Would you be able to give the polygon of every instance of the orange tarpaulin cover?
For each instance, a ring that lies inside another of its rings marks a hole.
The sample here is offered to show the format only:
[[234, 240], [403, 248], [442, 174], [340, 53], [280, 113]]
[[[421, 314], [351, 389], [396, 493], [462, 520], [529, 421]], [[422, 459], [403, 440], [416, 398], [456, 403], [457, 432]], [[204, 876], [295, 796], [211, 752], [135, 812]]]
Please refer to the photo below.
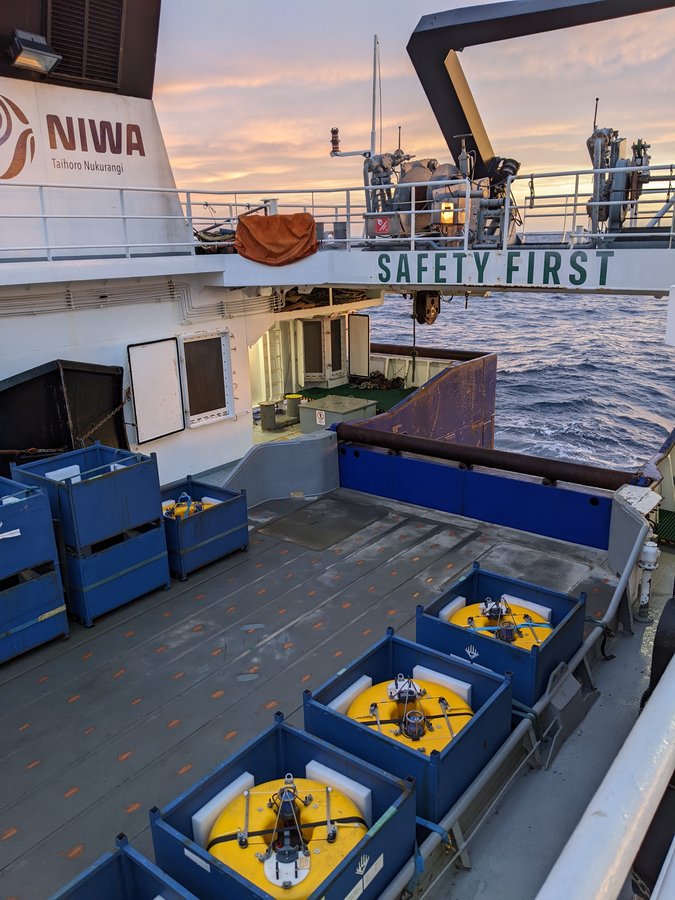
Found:
[[288, 215], [243, 215], [238, 222], [235, 238], [235, 248], [240, 255], [250, 260], [273, 266], [282, 266], [299, 260], [316, 252], [318, 247], [314, 217], [308, 213], [297, 213]]

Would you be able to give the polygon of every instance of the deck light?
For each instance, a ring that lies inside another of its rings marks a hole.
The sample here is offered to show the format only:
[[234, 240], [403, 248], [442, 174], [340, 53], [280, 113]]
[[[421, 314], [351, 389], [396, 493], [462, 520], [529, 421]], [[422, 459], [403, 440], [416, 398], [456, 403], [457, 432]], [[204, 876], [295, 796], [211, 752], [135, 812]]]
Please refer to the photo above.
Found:
[[62, 56], [56, 53], [43, 36], [16, 29], [14, 33], [12, 43], [9, 49], [9, 53], [12, 59], [12, 65], [43, 74], [48, 74], [62, 60]]

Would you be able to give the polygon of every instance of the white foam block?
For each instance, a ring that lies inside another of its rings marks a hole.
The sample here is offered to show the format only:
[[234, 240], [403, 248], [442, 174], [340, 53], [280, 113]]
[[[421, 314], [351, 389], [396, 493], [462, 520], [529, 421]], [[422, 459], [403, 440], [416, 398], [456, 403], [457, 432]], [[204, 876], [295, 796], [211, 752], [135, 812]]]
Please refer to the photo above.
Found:
[[466, 597], [460, 596], [452, 600], [441, 609], [438, 614], [438, 618], [449, 622], [453, 614], [460, 609], [465, 607], [466, 603]]
[[223, 501], [219, 499], [207, 496], [203, 496], [201, 500], [202, 503], [208, 503], [216, 505], [222, 503]]
[[8, 505], [22, 502], [21, 501], [20, 498], [12, 495], [8, 495], [0, 498], [0, 504], [4, 505]]
[[471, 701], [472, 685], [448, 675], [436, 671], [421, 665], [416, 665], [412, 671], [413, 679], [418, 679], [428, 681], [446, 687], [460, 696], [471, 706]]
[[79, 465], [73, 464], [73, 465], [64, 467], [60, 469], [45, 472], [45, 477], [57, 481], [64, 481], [67, 479], [71, 479], [73, 483], [77, 483], [81, 481], [80, 474], [81, 471]]
[[372, 823], [372, 791], [364, 785], [312, 759], [306, 766], [306, 778], [321, 782], [340, 791], [355, 803], [369, 828]]
[[372, 678], [364, 674], [351, 685], [326, 705], [332, 709], [345, 715], [353, 700], [361, 693], [372, 686]]
[[544, 618], [546, 622], [550, 623], [551, 621], [552, 609], [518, 597], [514, 595], [503, 594], [502, 597], [506, 603], [510, 605], [514, 604], [530, 610]]
[[210, 833], [216, 820], [225, 807], [246, 790], [254, 786], [254, 778], [249, 772], [244, 772], [236, 779], [225, 787], [203, 806], [193, 814], [192, 819], [193, 841], [206, 849]]

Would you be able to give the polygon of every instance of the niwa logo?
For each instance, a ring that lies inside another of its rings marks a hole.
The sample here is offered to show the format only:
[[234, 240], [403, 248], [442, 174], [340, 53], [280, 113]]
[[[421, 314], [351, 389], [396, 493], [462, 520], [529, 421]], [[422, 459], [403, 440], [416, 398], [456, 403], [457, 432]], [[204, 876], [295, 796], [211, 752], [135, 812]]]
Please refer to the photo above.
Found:
[[4, 171], [0, 171], [0, 180], [8, 180], [14, 178], [21, 173], [26, 164], [29, 155], [31, 163], [35, 155], [35, 137], [27, 117], [17, 104], [4, 95], [0, 95], [0, 170], [5, 166]]

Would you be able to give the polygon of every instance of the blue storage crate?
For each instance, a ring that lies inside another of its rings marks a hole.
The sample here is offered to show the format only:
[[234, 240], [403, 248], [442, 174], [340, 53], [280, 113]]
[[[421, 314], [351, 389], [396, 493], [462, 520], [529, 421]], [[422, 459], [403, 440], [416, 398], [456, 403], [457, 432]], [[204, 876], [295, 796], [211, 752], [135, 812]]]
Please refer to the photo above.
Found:
[[163, 872], [155, 865], [129, 846], [126, 836], [122, 834], [116, 838], [117, 849], [114, 853], [107, 853], [66, 886], [53, 895], [49, 900], [159, 900], [198, 900], [198, 898]]
[[161, 522], [154, 522], [142, 529], [121, 536], [117, 542], [87, 556], [73, 555], [67, 547], [64, 562], [64, 579], [68, 608], [72, 616], [86, 626], [91, 626], [94, 619], [159, 587], [168, 587], [170, 583], [165, 535]]
[[370, 791], [372, 825], [363, 837], [330, 874], [310, 895], [310, 900], [342, 900], [346, 897], [359, 897], [368, 900], [378, 897], [413, 854], [415, 839], [415, 815], [414, 786], [411, 780], [402, 781], [373, 766], [318, 739], [285, 724], [281, 713], [276, 713], [274, 725], [249, 743], [237, 753], [162, 810], [152, 809], [150, 817], [155, 855], [158, 865], [192, 890], [202, 900], [249, 900], [253, 898], [269, 898], [269, 894], [214, 857], [193, 839], [192, 816], [213, 798], [238, 779], [250, 775], [256, 784], [283, 778], [287, 772], [302, 778], [309, 763], [319, 763]]
[[[12, 474], [16, 481], [41, 487], [49, 497], [53, 518], [59, 521], [60, 537], [64, 544], [79, 553], [94, 545], [161, 517], [161, 503], [158, 471], [155, 457], [96, 444], [90, 447], [61, 454], [57, 456], [20, 465], [12, 464]], [[60, 478], [49, 477], [48, 473], [62, 473]]]
[[[386, 636], [315, 691], [306, 691], [304, 699], [304, 723], [307, 730], [401, 777], [413, 776], [416, 783], [417, 815], [438, 823], [509, 735], [511, 723], [511, 688], [508, 678], [473, 666], [394, 635], [393, 629], [388, 629]], [[349, 691], [358, 679], [367, 676], [375, 684], [394, 680], [399, 673], [412, 678], [417, 665], [470, 685], [473, 717], [440, 752], [436, 750], [424, 755], [331, 707], [330, 703]]]
[[184, 517], [164, 517], [170, 572], [182, 580], [191, 572], [238, 549], [247, 549], [249, 540], [246, 491], [233, 491], [200, 482], [188, 476], [187, 480], [174, 483], [162, 488], [162, 501], [177, 500], [181, 497], [200, 503], [204, 497], [212, 498], [219, 503]]
[[67, 635], [69, 630], [61, 583], [57, 553], [48, 499], [43, 491], [0, 477], [0, 663], [60, 635]]
[[[477, 663], [500, 673], [510, 672], [514, 699], [532, 707], [546, 689], [550, 675], [560, 663], [570, 661], [583, 642], [586, 595], [582, 593], [576, 598], [522, 581], [483, 570], [478, 563], [474, 563], [472, 570], [448, 589], [432, 604], [425, 608], [418, 606], [417, 613], [416, 638], [418, 642], [446, 653], [470, 658]], [[529, 650], [451, 623], [438, 616], [455, 598], [464, 597], [467, 605], [484, 601], [488, 597], [496, 599], [507, 594], [551, 609], [551, 627], [547, 640]]]

